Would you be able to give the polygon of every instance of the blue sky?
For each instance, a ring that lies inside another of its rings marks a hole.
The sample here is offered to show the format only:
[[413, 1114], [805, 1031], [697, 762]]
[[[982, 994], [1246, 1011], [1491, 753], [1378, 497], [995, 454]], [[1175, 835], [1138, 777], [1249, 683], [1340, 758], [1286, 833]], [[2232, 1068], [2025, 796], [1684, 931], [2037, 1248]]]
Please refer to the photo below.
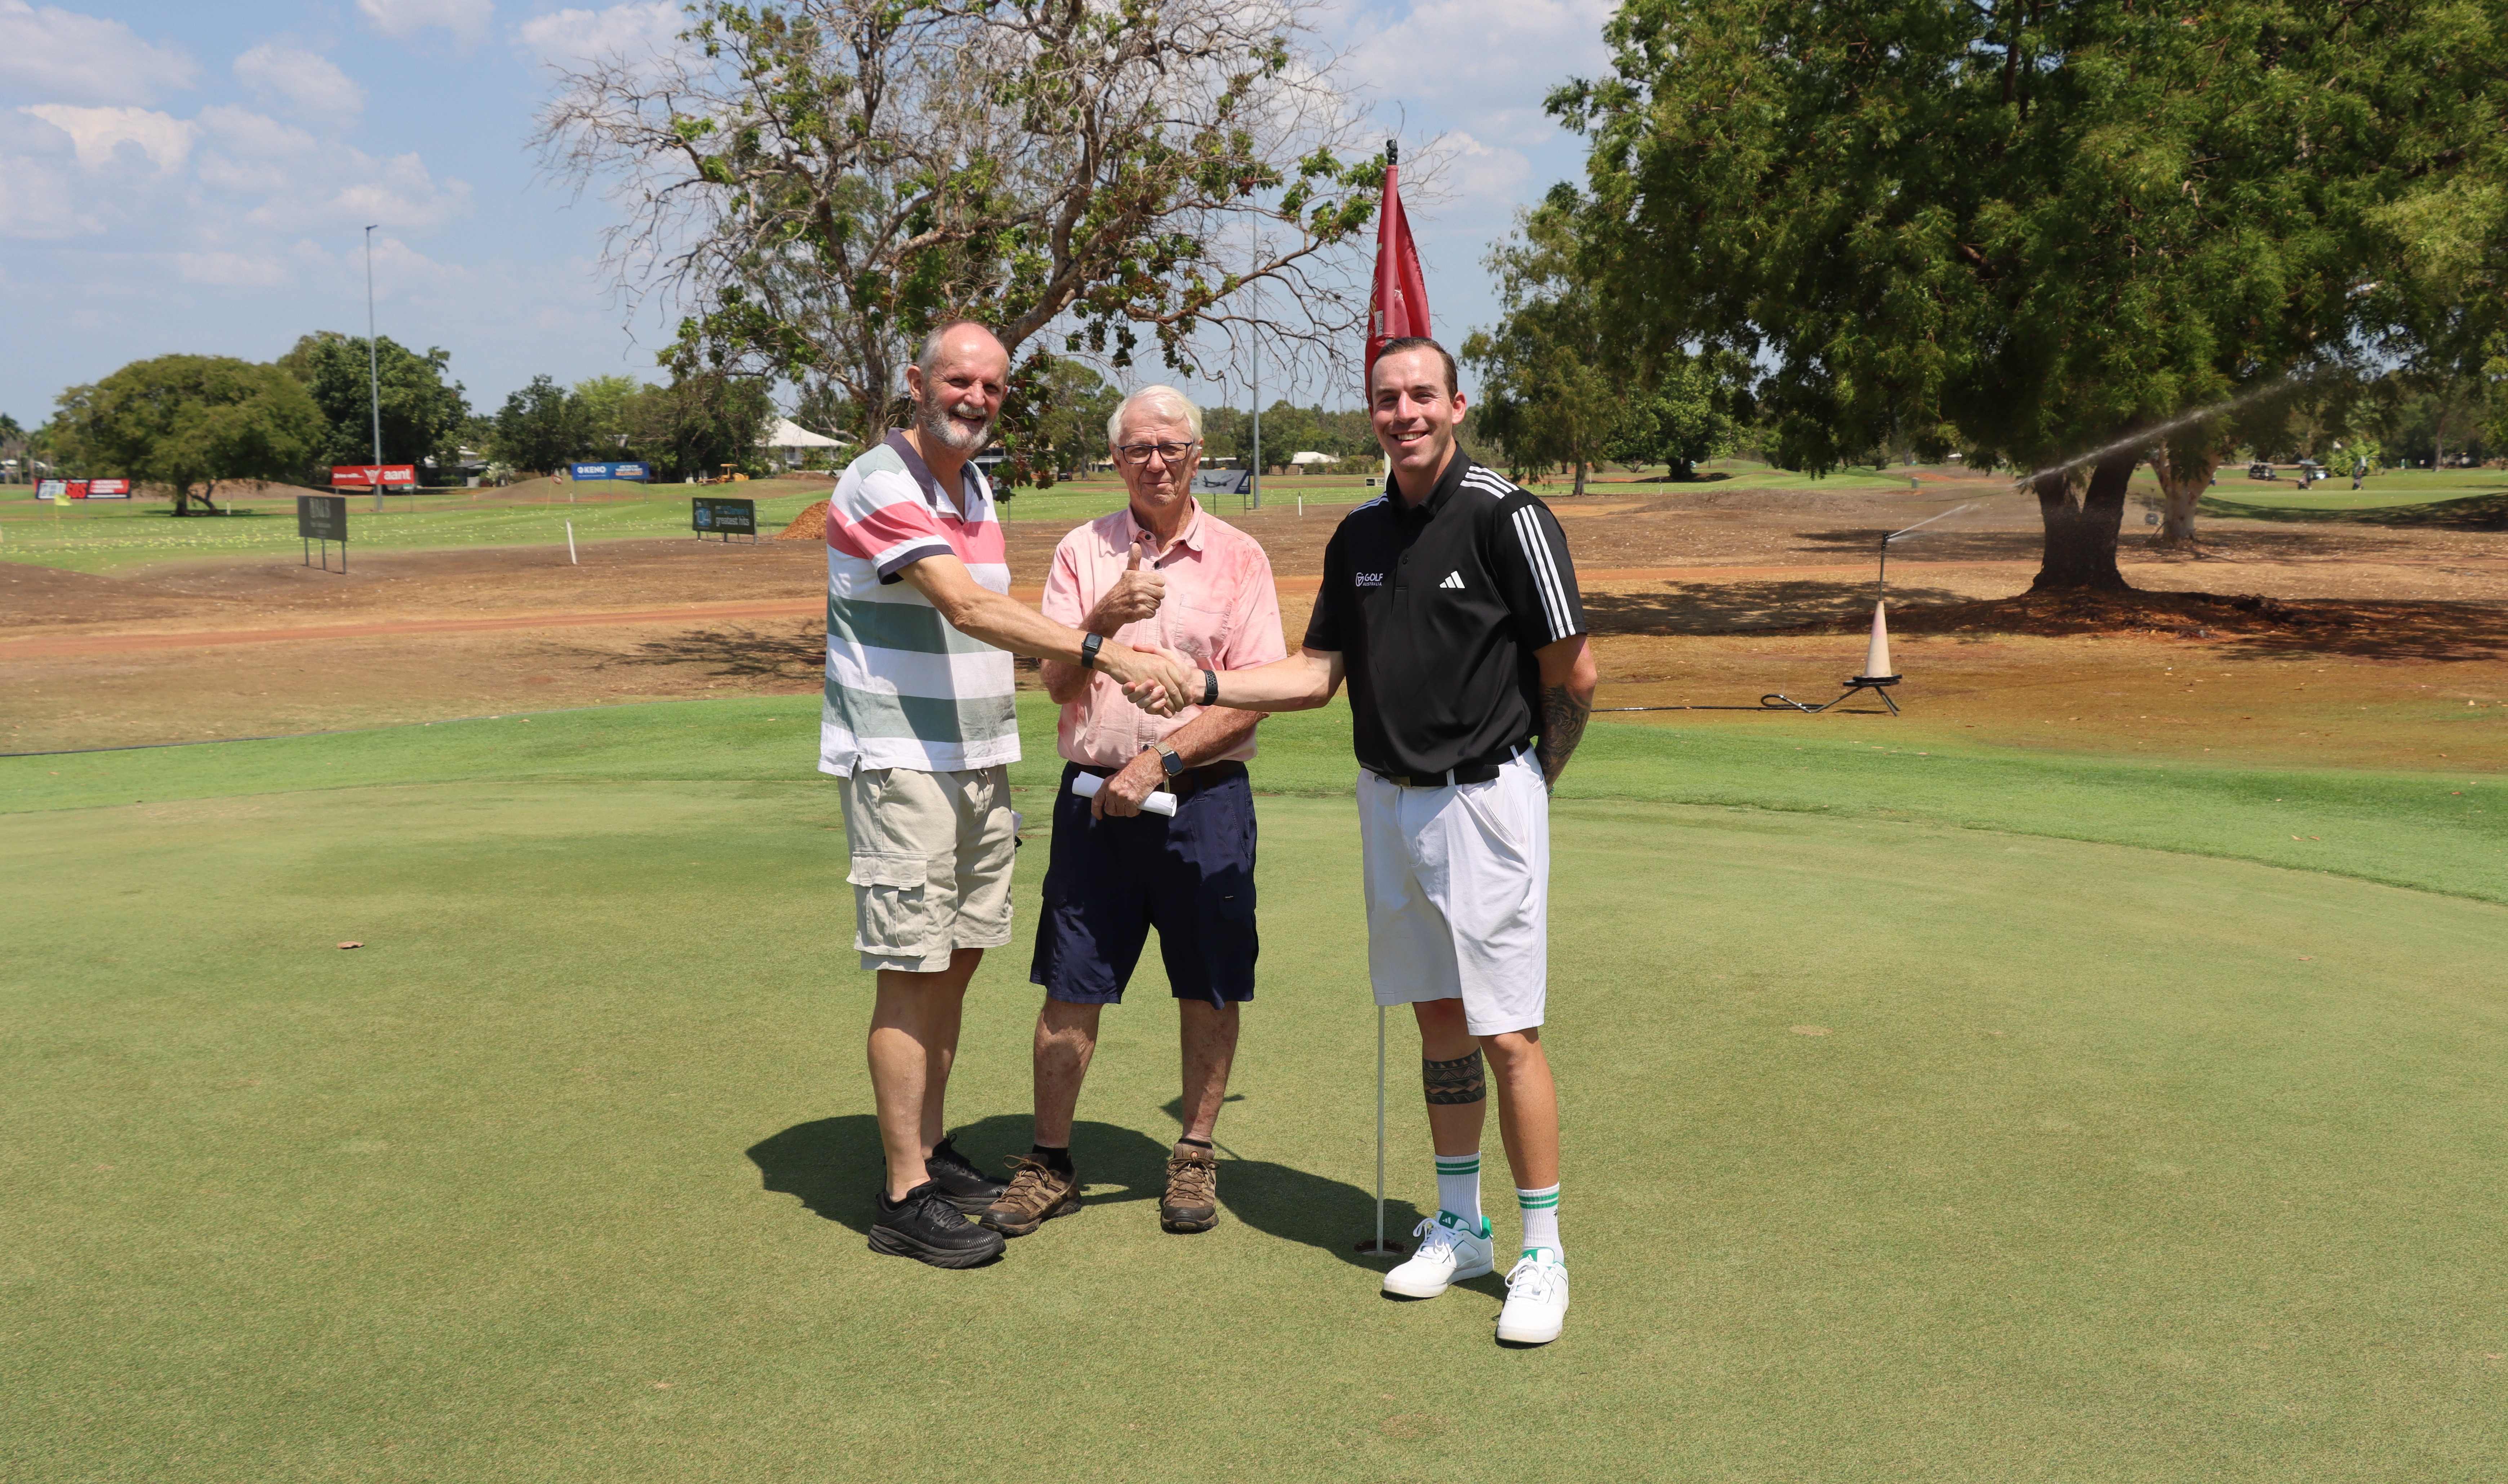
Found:
[[[377, 328], [406, 344], [446, 347], [474, 407], [490, 412], [530, 377], [628, 373], [651, 377], [656, 326], [626, 324], [598, 261], [608, 209], [540, 178], [527, 142], [548, 85], [547, 59], [678, 28], [671, 0], [568, 6], [540, 0], [0, 1], [0, 315], [13, 352], [0, 360], [0, 408], [30, 425], [49, 416], [57, 392], [145, 356], [181, 351], [271, 359], [313, 329], [363, 333], [366, 311], [363, 226], [374, 222]], [[1438, 332], [1452, 343], [1494, 314], [1481, 257], [1519, 208], [1581, 170], [1578, 143], [1540, 116], [1540, 96], [1564, 77], [1601, 70], [1601, 0], [1385, 0], [1318, 11], [1318, 32], [1384, 121], [1414, 143], [1443, 133], [1451, 155], [1441, 205], [1412, 204]]]

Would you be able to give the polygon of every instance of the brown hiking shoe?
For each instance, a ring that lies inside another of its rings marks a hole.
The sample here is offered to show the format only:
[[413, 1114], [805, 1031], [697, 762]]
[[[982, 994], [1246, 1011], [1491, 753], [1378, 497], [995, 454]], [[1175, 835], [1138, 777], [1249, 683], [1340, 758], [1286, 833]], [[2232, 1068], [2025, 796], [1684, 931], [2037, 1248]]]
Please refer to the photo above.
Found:
[[1078, 1212], [1082, 1203], [1076, 1175], [1060, 1175], [1031, 1156], [1021, 1155], [1011, 1160], [1014, 1173], [1007, 1190], [977, 1217], [981, 1225], [1010, 1237], [1023, 1236], [1034, 1232], [1045, 1220]]
[[1172, 1155], [1167, 1162], [1165, 1193], [1160, 1208], [1161, 1224], [1165, 1231], [1182, 1234], [1205, 1232], [1216, 1226], [1217, 1161], [1209, 1152], [1199, 1152], [1184, 1155]]

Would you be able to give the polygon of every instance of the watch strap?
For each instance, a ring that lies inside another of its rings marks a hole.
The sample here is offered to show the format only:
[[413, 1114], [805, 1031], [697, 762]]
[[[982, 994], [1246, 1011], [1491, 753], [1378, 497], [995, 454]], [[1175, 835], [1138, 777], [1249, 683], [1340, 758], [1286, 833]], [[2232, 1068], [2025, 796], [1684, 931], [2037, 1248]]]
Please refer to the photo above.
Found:
[[1204, 706], [1216, 706], [1218, 698], [1218, 678], [1215, 670], [1205, 668], [1202, 671], [1204, 683], [1200, 705]]

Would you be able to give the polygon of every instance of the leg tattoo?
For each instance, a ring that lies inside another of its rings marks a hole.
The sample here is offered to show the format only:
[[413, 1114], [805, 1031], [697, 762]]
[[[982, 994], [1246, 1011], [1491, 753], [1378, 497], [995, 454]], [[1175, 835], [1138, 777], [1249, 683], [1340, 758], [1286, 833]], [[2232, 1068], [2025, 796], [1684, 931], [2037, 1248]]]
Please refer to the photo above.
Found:
[[1423, 1060], [1423, 1079], [1426, 1103], [1433, 1105], [1476, 1104], [1486, 1100], [1486, 1088], [1482, 1051], [1477, 1047], [1464, 1057], [1448, 1061]]

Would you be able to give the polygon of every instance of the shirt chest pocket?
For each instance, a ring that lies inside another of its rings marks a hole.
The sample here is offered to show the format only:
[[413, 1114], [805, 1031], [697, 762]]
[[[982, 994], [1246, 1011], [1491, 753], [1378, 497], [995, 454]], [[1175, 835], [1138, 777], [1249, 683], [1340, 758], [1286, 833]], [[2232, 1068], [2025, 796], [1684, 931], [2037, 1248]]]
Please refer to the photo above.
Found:
[[1234, 615], [1220, 604], [1225, 600], [1210, 594], [1169, 597], [1162, 608], [1170, 645], [1195, 658], [1207, 662], [1224, 647], [1231, 634]]

